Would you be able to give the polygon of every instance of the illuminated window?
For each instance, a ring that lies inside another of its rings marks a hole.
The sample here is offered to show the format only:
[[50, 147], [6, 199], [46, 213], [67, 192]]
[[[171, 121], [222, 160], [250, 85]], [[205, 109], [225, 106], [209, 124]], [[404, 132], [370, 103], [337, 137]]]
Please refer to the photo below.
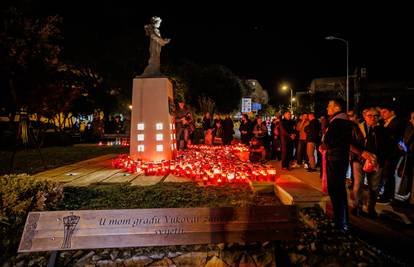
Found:
[[174, 140], [174, 134], [171, 134], [171, 140]]
[[162, 152], [163, 150], [163, 145], [156, 145], [156, 151], [158, 152]]
[[170, 124], [170, 130], [174, 129], [173, 128], [173, 124], [171, 122]]
[[138, 123], [137, 126], [137, 130], [144, 130], [144, 123]]
[[156, 140], [158, 141], [162, 141], [163, 139], [163, 134], [156, 134]]
[[138, 145], [137, 148], [138, 153], [139, 152], [143, 152], [144, 150], [144, 145]]
[[143, 141], [144, 139], [144, 134], [138, 134], [137, 137], [137, 141]]
[[156, 123], [156, 130], [162, 130], [163, 128], [163, 124], [161, 123]]
[[171, 144], [171, 150], [174, 150], [174, 144]]

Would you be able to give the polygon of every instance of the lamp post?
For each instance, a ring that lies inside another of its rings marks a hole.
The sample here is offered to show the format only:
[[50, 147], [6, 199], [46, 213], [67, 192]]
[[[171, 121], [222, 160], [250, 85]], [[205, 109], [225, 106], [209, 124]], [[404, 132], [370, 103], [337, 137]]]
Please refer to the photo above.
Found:
[[290, 109], [292, 116], [293, 114], [293, 100], [294, 102], [293, 93], [293, 89], [290, 87], [286, 85], [283, 85], [282, 88], [282, 90], [287, 91], [285, 90], [290, 89]]
[[327, 40], [338, 40], [344, 42], [346, 45], [346, 110], [348, 113], [349, 109], [349, 43], [347, 40], [333, 36], [329, 36], [324, 38]]

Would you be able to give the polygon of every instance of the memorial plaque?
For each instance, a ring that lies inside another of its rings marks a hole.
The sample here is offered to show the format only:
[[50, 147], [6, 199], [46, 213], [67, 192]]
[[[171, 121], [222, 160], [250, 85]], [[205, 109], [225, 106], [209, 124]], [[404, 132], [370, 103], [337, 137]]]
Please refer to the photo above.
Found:
[[152, 246], [199, 244], [240, 242], [248, 242], [291, 239], [295, 237], [297, 222], [297, 212], [295, 206], [261, 206], [259, 207], [233, 208], [179, 208], [157, 209], [94, 210], [35, 212], [29, 213], [18, 251], [23, 252], [58, 250]]

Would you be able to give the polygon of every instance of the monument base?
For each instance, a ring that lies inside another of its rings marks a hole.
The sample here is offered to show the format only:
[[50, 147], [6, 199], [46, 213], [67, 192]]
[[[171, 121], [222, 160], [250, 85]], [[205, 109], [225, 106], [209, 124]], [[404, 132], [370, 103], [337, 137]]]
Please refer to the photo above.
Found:
[[173, 88], [171, 83], [168, 78], [158, 77], [155, 78], [143, 77], [133, 79], [132, 105], [131, 122], [130, 154], [133, 159], [140, 159], [146, 161], [152, 161], [169, 160], [173, 159], [176, 150], [175, 131], [175, 127], [172, 121]]

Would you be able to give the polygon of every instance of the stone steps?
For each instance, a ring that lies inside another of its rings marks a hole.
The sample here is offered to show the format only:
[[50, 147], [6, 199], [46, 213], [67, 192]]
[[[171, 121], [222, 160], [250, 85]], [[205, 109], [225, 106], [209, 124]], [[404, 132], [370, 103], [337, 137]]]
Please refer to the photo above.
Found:
[[291, 175], [280, 175], [280, 176], [274, 186], [274, 190], [276, 195], [284, 205], [296, 205], [300, 208], [306, 207], [310, 207], [315, 205], [319, 205], [326, 212], [326, 204], [329, 200], [329, 196], [310, 186], [303, 182], [299, 179]]

